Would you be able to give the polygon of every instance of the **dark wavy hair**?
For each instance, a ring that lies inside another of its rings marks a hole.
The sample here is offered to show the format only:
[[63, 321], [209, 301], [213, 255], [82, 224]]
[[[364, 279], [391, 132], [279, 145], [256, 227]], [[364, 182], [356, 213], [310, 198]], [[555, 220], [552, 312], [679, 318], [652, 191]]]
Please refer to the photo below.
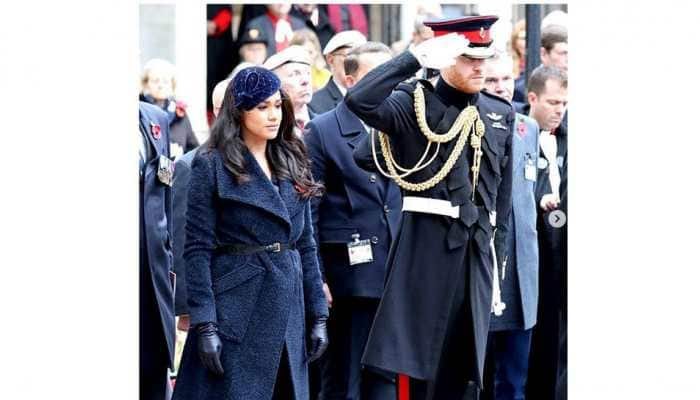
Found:
[[[313, 180], [311, 172], [309, 158], [304, 142], [294, 134], [295, 118], [292, 102], [285, 92], [280, 89], [282, 104], [282, 119], [278, 134], [275, 138], [268, 141], [266, 148], [266, 155], [269, 160], [272, 174], [279, 179], [288, 179], [292, 181], [297, 191], [305, 198], [322, 196], [323, 186]], [[241, 123], [244, 110], [234, 107], [233, 79], [226, 89], [221, 109], [211, 128], [211, 133], [206, 146], [210, 149], [217, 149], [221, 154], [226, 168], [234, 177], [238, 183], [243, 183], [249, 180], [244, 154], [249, 151], [242, 138]]]

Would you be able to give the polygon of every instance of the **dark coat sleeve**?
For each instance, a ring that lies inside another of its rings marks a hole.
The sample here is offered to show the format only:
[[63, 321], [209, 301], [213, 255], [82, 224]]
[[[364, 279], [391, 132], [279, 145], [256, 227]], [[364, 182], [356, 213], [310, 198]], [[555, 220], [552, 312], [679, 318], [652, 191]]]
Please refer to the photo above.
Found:
[[304, 212], [304, 229], [300, 238], [297, 243], [297, 247], [301, 257], [302, 266], [305, 304], [306, 315], [308, 319], [314, 320], [322, 316], [328, 317], [329, 314], [325, 295], [323, 291], [322, 283], [319, 268], [316, 243], [314, 239], [314, 231], [312, 223], [310, 202], [307, 202]]
[[190, 166], [181, 158], [176, 162], [173, 186], [173, 242], [174, 270], [177, 280], [175, 298], [175, 309], [176, 315], [181, 315], [188, 314], [185, 261], [183, 256], [185, 237], [185, 228], [187, 204], [187, 191], [190, 175]]
[[186, 233], [185, 254], [187, 281], [188, 302], [192, 326], [205, 322], [217, 322], [214, 296], [212, 288], [210, 265], [212, 254], [216, 245], [216, 214], [214, 198], [215, 188], [215, 181], [213, 161], [198, 154], [193, 161], [188, 194], [188, 203]]
[[[320, 182], [325, 182], [325, 151], [322, 142], [321, 135], [316, 123], [312, 120], [307, 126], [307, 130], [304, 135], [304, 139], [311, 162], [311, 170], [315, 181]], [[312, 221], [314, 229], [314, 237], [317, 244], [320, 243], [319, 237], [318, 220], [319, 218], [318, 209], [323, 197], [318, 198], [313, 198], [311, 201]], [[325, 283], [325, 271], [320, 253], [318, 251], [318, 257], [319, 269], [323, 280]]]
[[512, 206], [512, 181], [513, 171], [512, 142], [513, 138], [512, 129], [515, 116], [511, 109], [507, 126], [511, 127], [510, 132], [506, 143], [500, 171], [502, 178], [498, 188], [496, 205], [497, 221], [495, 243], [497, 261], [501, 264], [507, 251], [505, 244], [509, 229], [513, 229], [510, 225]]
[[420, 68], [420, 64], [410, 52], [406, 51], [395, 58], [379, 66], [371, 71], [349, 90], [345, 98], [348, 108], [367, 124], [393, 137], [402, 133], [402, 127], [410, 126], [415, 123], [415, 115], [411, 96], [404, 92], [394, 90], [398, 84], [414, 75]]

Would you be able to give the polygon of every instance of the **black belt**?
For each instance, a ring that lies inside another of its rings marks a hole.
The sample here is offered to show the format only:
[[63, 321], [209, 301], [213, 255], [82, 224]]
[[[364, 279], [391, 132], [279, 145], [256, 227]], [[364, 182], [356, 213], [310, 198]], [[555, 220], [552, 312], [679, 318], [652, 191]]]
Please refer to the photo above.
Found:
[[262, 252], [270, 252], [274, 253], [283, 251], [296, 249], [296, 243], [287, 244], [276, 242], [269, 245], [260, 245], [262, 246], [243, 244], [226, 244], [217, 246], [216, 251], [218, 253], [224, 253], [238, 255], [249, 255]]

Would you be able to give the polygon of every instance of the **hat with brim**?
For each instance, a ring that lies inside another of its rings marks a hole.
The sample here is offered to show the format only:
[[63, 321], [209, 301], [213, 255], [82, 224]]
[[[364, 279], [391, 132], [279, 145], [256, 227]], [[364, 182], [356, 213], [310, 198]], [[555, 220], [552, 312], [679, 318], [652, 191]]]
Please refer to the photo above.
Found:
[[446, 20], [439, 20], [425, 21], [424, 25], [432, 29], [436, 37], [452, 33], [456, 33], [464, 37], [469, 40], [468, 50], [463, 54], [468, 57], [478, 59], [490, 58], [495, 54], [495, 50], [491, 36], [490, 27], [498, 20], [498, 16], [472, 16]]
[[345, 47], [354, 47], [359, 46], [367, 42], [366, 38], [361, 32], [354, 30], [349, 30], [347, 31], [342, 31], [336, 34], [330, 39], [326, 45], [323, 50], [323, 55], [327, 55], [333, 52], [338, 49]]
[[256, 28], [251, 28], [244, 31], [243, 35], [238, 39], [239, 46], [242, 46], [248, 44], [261, 43], [267, 45], [267, 41], [265, 36], [262, 31]]
[[299, 63], [309, 65], [311, 65], [311, 61], [309, 53], [304, 47], [298, 45], [294, 45], [288, 47], [281, 51], [272, 55], [264, 63], [262, 66], [270, 70], [274, 70], [288, 63]]

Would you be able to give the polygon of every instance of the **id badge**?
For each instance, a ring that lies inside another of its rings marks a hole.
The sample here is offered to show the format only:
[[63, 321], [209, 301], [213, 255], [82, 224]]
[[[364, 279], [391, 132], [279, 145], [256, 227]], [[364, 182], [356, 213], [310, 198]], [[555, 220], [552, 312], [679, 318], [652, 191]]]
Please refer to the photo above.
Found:
[[536, 181], [537, 177], [536, 167], [534, 161], [528, 157], [525, 164], [525, 179], [528, 180], [532, 181]]
[[372, 250], [371, 243], [369, 239], [363, 240], [358, 240], [351, 242], [347, 244], [348, 249], [349, 263], [351, 267], [358, 264], [367, 263], [373, 262], [373, 255]]
[[159, 180], [164, 184], [168, 186], [172, 186], [174, 177], [174, 162], [167, 157], [160, 155], [159, 157], [158, 170], [157, 175]]

